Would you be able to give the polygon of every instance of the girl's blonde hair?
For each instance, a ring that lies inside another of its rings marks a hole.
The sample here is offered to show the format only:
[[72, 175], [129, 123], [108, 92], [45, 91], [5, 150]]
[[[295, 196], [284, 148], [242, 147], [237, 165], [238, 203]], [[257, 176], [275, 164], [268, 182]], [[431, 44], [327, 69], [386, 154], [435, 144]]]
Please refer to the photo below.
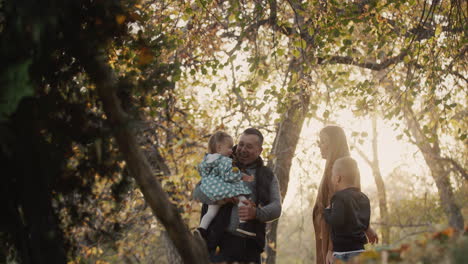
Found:
[[226, 139], [231, 139], [232, 141], [232, 137], [228, 134], [226, 132], [220, 131], [216, 131], [210, 138], [208, 144], [208, 153], [213, 154], [217, 152], [217, 145], [221, 143], [225, 142]]

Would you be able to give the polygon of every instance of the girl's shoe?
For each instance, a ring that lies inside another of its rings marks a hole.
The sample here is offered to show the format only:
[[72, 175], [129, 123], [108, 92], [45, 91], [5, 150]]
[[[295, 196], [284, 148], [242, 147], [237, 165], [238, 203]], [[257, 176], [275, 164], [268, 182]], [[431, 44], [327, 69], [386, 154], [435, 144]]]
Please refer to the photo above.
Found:
[[244, 223], [240, 223], [236, 231], [247, 236], [254, 237], [256, 237], [256, 232], [255, 234], [254, 229], [252, 223], [246, 222]]

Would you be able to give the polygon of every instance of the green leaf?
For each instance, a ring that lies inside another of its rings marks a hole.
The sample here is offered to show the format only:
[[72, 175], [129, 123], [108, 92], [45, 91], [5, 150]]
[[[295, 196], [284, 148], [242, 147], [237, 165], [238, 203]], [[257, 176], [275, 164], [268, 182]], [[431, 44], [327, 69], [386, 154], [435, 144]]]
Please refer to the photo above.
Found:
[[295, 47], [301, 48], [305, 48], [306, 46], [306, 42], [302, 39], [300, 40], [294, 41], [293, 44]]
[[293, 56], [296, 56], [294, 57], [299, 58], [300, 56], [301, 55], [299, 50], [295, 49], [292, 51]]
[[467, 138], [467, 134], [464, 134], [460, 136], [459, 139], [463, 141]]
[[408, 55], [406, 55], [403, 59], [405, 63], [409, 63], [411, 60], [410, 56]]
[[343, 43], [345, 46], [350, 46], [352, 43], [351, 39], [345, 39], [344, 38]]
[[325, 119], [329, 117], [330, 113], [328, 110], [325, 110], [323, 114], [322, 115], [324, 119], [325, 117]]
[[34, 91], [31, 85], [29, 77], [29, 67], [31, 63], [31, 60], [27, 60], [16, 64], [11, 65], [2, 72], [0, 76], [0, 82], [2, 85], [0, 92], [0, 120], [4, 119], [10, 114], [14, 112], [22, 98], [33, 95]]
[[285, 54], [285, 50], [283, 49], [277, 49], [277, 52], [278, 56], [283, 56]]

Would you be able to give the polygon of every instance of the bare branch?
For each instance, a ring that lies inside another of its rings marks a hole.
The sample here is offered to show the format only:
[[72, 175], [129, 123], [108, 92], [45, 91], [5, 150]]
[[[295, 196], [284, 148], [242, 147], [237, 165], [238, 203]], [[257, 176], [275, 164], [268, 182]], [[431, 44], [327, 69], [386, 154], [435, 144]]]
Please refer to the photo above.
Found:
[[233, 53], [240, 48], [242, 44], [244, 39], [250, 37], [252, 33], [256, 32], [262, 26], [270, 22], [270, 19], [263, 19], [265, 20], [261, 20], [249, 26], [242, 32], [240, 36], [237, 37], [237, 42], [234, 48], [227, 52], [225, 53], [229, 56], [232, 56]]
[[359, 62], [358, 59], [348, 56], [332, 56], [329, 58], [318, 58], [318, 64], [346, 64], [356, 66], [373, 70], [378, 71], [383, 70], [387, 68], [392, 65], [397, 64], [402, 61], [404, 57], [409, 53], [405, 50], [398, 55], [387, 59], [380, 63], [374, 62]]
[[360, 148], [355, 145], [352, 145], [353, 148], [356, 149], [356, 150], [361, 157], [366, 161], [371, 168], [373, 168], [373, 163], [368, 157]]
[[467, 83], [468, 83], [468, 79], [465, 76], [454, 70], [451, 69], [447, 71], [449, 72], [449, 73], [457, 77], [462, 80], [463, 80]]
[[459, 172], [465, 179], [466, 180], [468, 180], [468, 174], [464, 168], [456, 161], [452, 158], [444, 157], [439, 157], [441, 158], [437, 158], [437, 159], [448, 162], [453, 166], [455, 170]]

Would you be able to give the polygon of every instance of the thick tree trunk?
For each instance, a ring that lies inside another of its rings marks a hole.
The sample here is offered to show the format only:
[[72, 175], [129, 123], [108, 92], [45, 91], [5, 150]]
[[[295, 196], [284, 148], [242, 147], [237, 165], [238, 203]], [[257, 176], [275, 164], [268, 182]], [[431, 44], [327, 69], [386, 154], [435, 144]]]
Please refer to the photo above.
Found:
[[[450, 177], [451, 169], [449, 165], [441, 155], [439, 145], [439, 141], [436, 127], [432, 132], [432, 146], [428, 138], [422, 130], [420, 122], [413, 110], [412, 105], [404, 101], [398, 93], [399, 89], [397, 89], [392, 81], [385, 78], [386, 74], [384, 70], [375, 75], [377, 76], [381, 76], [381, 84], [385, 89], [387, 93], [399, 99], [400, 106], [403, 112], [405, 121], [411, 135], [415, 139], [415, 144], [421, 152], [431, 172], [431, 174], [436, 184], [442, 207], [448, 219], [449, 225], [459, 231], [463, 230], [464, 226], [464, 220], [460, 208], [456, 203], [454, 197], [452, 187], [450, 183]], [[432, 119], [438, 118], [435, 116], [431, 116]], [[435, 124], [437, 124], [436, 120], [433, 120]]]
[[[152, 143], [151, 137], [157, 137], [155, 129], [147, 128], [146, 127], [140, 131], [139, 130], [138, 140], [141, 147], [145, 146], [143, 152], [147, 159], [152, 169], [154, 174], [162, 174], [159, 179], [167, 178], [171, 176], [171, 172], [165, 160], [161, 154], [158, 148], [153, 146]], [[165, 252], [165, 256], [168, 263], [172, 264], [176, 264], [183, 263], [182, 259], [172, 241], [165, 230], [162, 230], [161, 235], [162, 242], [164, 246]], [[173, 200], [177, 201], [176, 193], [169, 191], [168, 194]], [[183, 213], [183, 209], [179, 207], [177, 211], [181, 214]], [[147, 122], [152, 122], [148, 120], [144, 120]]]
[[176, 248], [174, 244], [168, 235], [169, 234], [165, 231], [164, 230], [161, 234], [161, 235], [165, 249], [165, 253], [167, 261], [170, 264], [176, 264], [183, 263], [182, 259]]
[[129, 120], [126, 114], [122, 109], [116, 94], [117, 79], [113, 71], [105, 61], [105, 57], [101, 54], [93, 53], [93, 49], [87, 49], [79, 58], [84, 61], [85, 68], [92, 81], [95, 83], [99, 94], [103, 102], [104, 110], [114, 131], [116, 140], [121, 152], [122, 152], [132, 175], [136, 180], [146, 200], [152, 209], [154, 214], [166, 229], [169, 236], [178, 250], [184, 263], [208, 263], [208, 256], [206, 248], [193, 237], [177, 211], [176, 207], [172, 205], [167, 194], [153, 175], [151, 168], [146, 158], [141, 151], [134, 133], [129, 125]]
[[[283, 200], [287, 192], [290, 176], [290, 169], [296, 148], [310, 102], [310, 95], [304, 92], [297, 94], [296, 99], [292, 99], [288, 108], [283, 114], [279, 125], [277, 131], [271, 152], [270, 158], [267, 165], [272, 170], [279, 180], [281, 199]], [[276, 263], [277, 233], [277, 229], [279, 220], [278, 220], [268, 224], [267, 239], [267, 256], [266, 263], [271, 264]], [[301, 89], [303, 92], [305, 89]]]
[[422, 153], [425, 160], [430, 170], [437, 187], [442, 207], [448, 218], [449, 225], [459, 231], [464, 230], [464, 220], [460, 208], [456, 203], [454, 198], [453, 191], [450, 181], [450, 176], [451, 170], [446, 162], [441, 157], [438, 135], [433, 135], [434, 141], [433, 145], [431, 145], [426, 137], [421, 130], [419, 123], [412, 110], [406, 107], [405, 112], [405, 119], [409, 129], [416, 142], [416, 144]]

